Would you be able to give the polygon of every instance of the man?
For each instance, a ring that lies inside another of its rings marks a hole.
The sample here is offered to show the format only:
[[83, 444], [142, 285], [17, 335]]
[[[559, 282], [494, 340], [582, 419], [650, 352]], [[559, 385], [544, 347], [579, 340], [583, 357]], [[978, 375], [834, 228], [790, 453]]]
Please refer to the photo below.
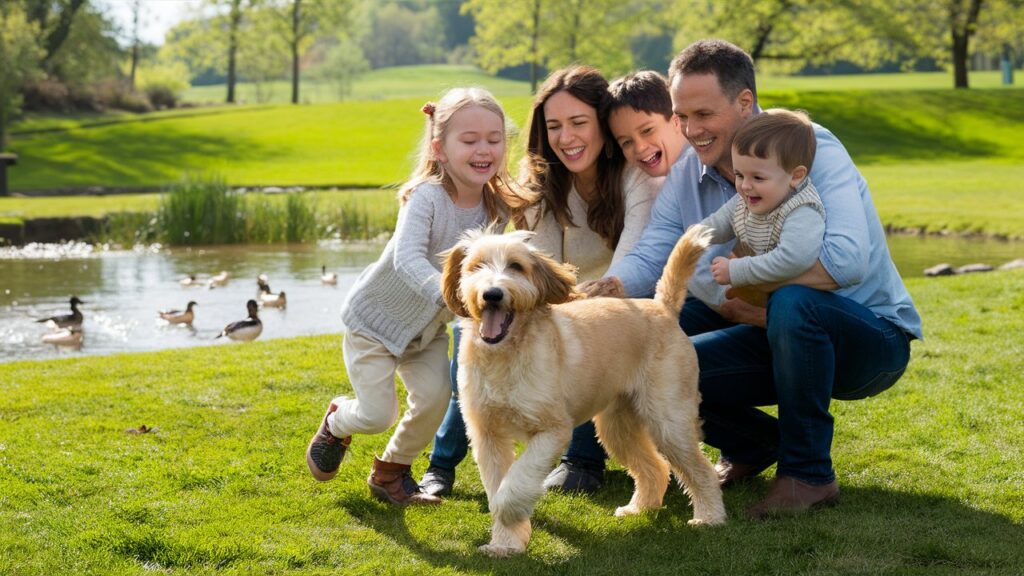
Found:
[[[747, 511], [752, 518], [800, 511], [837, 502], [839, 490], [830, 456], [834, 422], [828, 410], [831, 399], [857, 400], [886, 390], [900, 378], [909, 360], [909, 341], [922, 336], [920, 318], [889, 256], [884, 234], [865, 181], [834, 134], [815, 124], [817, 147], [811, 178], [817, 185], [827, 214], [824, 242], [817, 264], [784, 286], [760, 286], [771, 295], [766, 310], [728, 296], [709, 274], [709, 261], [728, 247], [708, 250], [689, 286], [690, 294], [679, 324], [692, 339], [700, 362], [701, 413], [707, 443], [722, 450], [716, 469], [724, 486], [750, 478], [777, 462], [776, 476], [766, 497]], [[687, 227], [704, 219], [735, 193], [731, 151], [733, 137], [743, 120], [759, 112], [752, 59], [742, 49], [720, 40], [699, 40], [675, 57], [670, 69], [670, 88], [674, 114], [679, 118], [690, 146], [671, 172], [653, 207], [651, 221], [631, 253], [610, 268], [597, 292], [634, 297], [650, 295], [676, 241]], [[778, 404], [778, 419], [755, 407]]]

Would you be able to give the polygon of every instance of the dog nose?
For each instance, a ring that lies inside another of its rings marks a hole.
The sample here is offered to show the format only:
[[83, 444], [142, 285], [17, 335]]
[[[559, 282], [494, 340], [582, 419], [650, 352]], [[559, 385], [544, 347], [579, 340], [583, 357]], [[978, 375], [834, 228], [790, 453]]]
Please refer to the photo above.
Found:
[[483, 298], [486, 302], [493, 303], [497, 303], [501, 301], [503, 297], [503, 291], [499, 288], [493, 287], [486, 290], [483, 294]]

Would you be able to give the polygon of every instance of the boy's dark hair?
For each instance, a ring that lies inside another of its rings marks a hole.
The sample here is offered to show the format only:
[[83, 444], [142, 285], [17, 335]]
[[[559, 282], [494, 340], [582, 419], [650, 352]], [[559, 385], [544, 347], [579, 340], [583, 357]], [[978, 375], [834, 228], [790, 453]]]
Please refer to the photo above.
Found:
[[688, 74], [715, 74], [724, 93], [730, 100], [734, 100], [745, 89], [749, 89], [754, 97], [755, 103], [757, 97], [754, 68], [752, 59], [744, 50], [733, 44], [723, 40], [709, 39], [695, 42], [686, 48], [675, 57], [669, 67], [670, 83], [676, 76]]
[[612, 82], [608, 89], [610, 96], [606, 117], [619, 108], [629, 106], [636, 111], [651, 114], [658, 114], [669, 120], [673, 115], [671, 98], [667, 81], [661, 74], [650, 70], [645, 70], [626, 75]]
[[766, 159], [773, 155], [787, 173], [802, 165], [810, 171], [815, 156], [816, 140], [812, 123], [805, 112], [775, 108], [753, 115], [742, 123], [735, 135], [733, 141], [733, 149], [741, 155]]

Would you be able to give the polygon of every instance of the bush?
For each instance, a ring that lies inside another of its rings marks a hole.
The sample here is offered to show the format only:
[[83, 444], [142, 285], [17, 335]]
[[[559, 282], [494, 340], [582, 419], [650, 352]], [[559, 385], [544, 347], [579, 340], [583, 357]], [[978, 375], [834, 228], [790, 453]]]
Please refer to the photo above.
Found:
[[188, 69], [182, 63], [176, 63], [142, 67], [137, 72], [137, 87], [147, 95], [152, 105], [157, 109], [174, 108], [184, 92], [190, 87]]
[[46, 78], [37, 81], [28, 83], [24, 89], [24, 109], [34, 111], [49, 111], [70, 112], [73, 108], [69, 89], [65, 84], [57, 80]]
[[154, 86], [147, 87], [144, 91], [149, 101], [155, 109], [159, 109], [176, 108], [178, 98], [176, 94], [165, 86]]
[[174, 245], [227, 244], [244, 241], [245, 218], [241, 196], [230, 191], [223, 178], [215, 176], [195, 177], [189, 176], [162, 198], [158, 214], [158, 220], [162, 234], [167, 242]]

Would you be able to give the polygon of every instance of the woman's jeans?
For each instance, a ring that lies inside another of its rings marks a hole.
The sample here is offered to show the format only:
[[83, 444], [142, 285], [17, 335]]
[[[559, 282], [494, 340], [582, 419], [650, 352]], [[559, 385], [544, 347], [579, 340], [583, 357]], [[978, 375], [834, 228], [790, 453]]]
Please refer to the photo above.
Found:
[[[852, 400], [873, 396], [891, 387], [902, 375], [909, 361], [909, 338], [900, 328], [845, 297], [801, 286], [784, 286], [770, 296], [767, 312], [767, 329], [730, 323], [700, 301], [688, 297], [680, 317], [680, 325], [695, 345], [700, 369], [701, 414], [706, 443], [720, 449], [723, 457], [737, 463], [754, 464], [778, 462], [777, 473], [817, 485], [829, 483], [835, 479], [830, 453], [834, 427], [829, 408], [831, 399]], [[577, 428], [564, 460], [592, 462], [595, 449], [600, 449], [589, 423]], [[778, 404], [777, 419], [755, 407]]]
[[452, 395], [447, 412], [442, 423], [435, 436], [429, 466], [452, 470], [466, 457], [469, 444], [465, 425], [458, 402], [457, 374], [459, 349], [461, 330], [458, 321], [453, 325], [453, 349], [450, 367], [450, 374], [452, 390]]

